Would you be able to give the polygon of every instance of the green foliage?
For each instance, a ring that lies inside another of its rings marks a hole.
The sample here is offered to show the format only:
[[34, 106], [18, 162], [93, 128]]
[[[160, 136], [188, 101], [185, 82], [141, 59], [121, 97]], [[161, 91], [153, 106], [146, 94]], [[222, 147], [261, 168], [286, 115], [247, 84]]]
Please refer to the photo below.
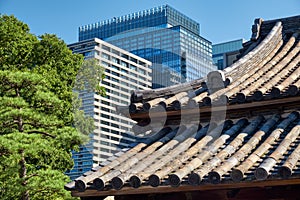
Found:
[[[62, 200], [75, 199], [70, 197], [70, 195], [68, 191], [61, 189], [64, 187], [64, 183], [68, 182], [71, 180], [70, 179], [62, 174], [61, 171], [53, 170], [40, 170], [39, 172], [40, 176], [34, 176], [32, 179], [31, 184], [28, 185], [29, 190], [33, 191], [32, 192], [31, 198], [34, 199], [45, 200], [54, 199], [58, 200]], [[53, 193], [49, 193], [48, 191], [53, 191]]]
[[84, 111], [82, 110], [76, 110], [74, 114], [74, 125], [77, 130], [78, 131], [84, 135], [86, 136], [90, 134], [91, 134], [95, 127], [94, 126], [94, 122], [93, 118], [88, 116], [84, 115]]
[[100, 95], [105, 95], [105, 88], [99, 85], [100, 81], [104, 79], [105, 75], [103, 69], [99, 64], [99, 63], [96, 59], [92, 58], [90, 59], [84, 60], [82, 66], [78, 71], [78, 72], [75, 83], [74, 89], [82, 91], [83, 90], [89, 92], [96, 92]]
[[[0, 197], [4, 200], [19, 199], [26, 190], [30, 191], [30, 195], [31, 199], [73, 199], [68, 192], [63, 189], [65, 183], [70, 181], [68, 177], [63, 174], [60, 170], [54, 170], [50, 168], [42, 169], [44, 168], [36, 169], [31, 163], [26, 166], [28, 169], [28, 175], [26, 179], [27, 183], [25, 186], [21, 186], [24, 179], [20, 179], [18, 171], [20, 170], [18, 166], [21, 157], [16, 151], [16, 153], [6, 157], [5, 158], [1, 157], [0, 162], [1, 160], [0, 171], [1, 171], [0, 178]], [[9, 142], [14, 143], [15, 141], [6, 140], [2, 138], [0, 140], [2, 144], [2, 142]], [[30, 156], [29, 154], [26, 156]]]
[[[69, 126], [65, 126], [63, 121], [57, 117], [61, 113], [62, 101], [53, 93], [48, 90], [49, 85], [42, 76], [32, 72], [10, 71], [5, 71], [0, 71], [0, 88], [0, 125], [2, 128], [0, 130], [0, 179], [1, 183], [0, 195], [1, 199], [10, 199], [12, 195], [21, 196], [25, 191], [29, 191], [30, 196], [34, 199], [40, 199], [40, 193], [46, 193], [41, 195], [47, 199], [51, 199], [58, 197], [64, 199], [71, 197], [62, 187], [66, 182], [67, 177], [62, 173], [73, 166], [70, 150], [75, 148], [82, 143], [82, 137], [75, 128]], [[20, 163], [23, 155], [25, 161], [26, 173], [23, 177], [19, 175], [22, 170]], [[55, 173], [56, 178], [54, 181], [50, 175]], [[42, 185], [39, 180], [46, 180], [50, 183], [44, 182]], [[24, 155], [19, 154], [20, 150], [24, 151]], [[53, 181], [57, 183], [52, 184]], [[58, 196], [65, 195], [62, 197]]]
[[78, 96], [79, 90], [81, 94], [82, 93], [93, 93], [95, 92], [102, 96], [106, 95], [105, 88], [99, 85], [100, 81], [105, 78], [104, 71], [97, 60], [93, 58], [91, 58], [84, 61], [81, 67], [78, 71], [75, 82], [73, 96], [73, 105], [74, 121], [74, 125], [77, 130], [85, 136], [89, 135], [95, 128], [94, 124], [94, 120], [92, 117], [84, 115], [84, 111], [79, 109], [82, 107], [82, 101]]
[[17, 70], [25, 69], [29, 67], [32, 67], [33, 63], [33, 52], [36, 45], [39, 41], [38, 41], [37, 37], [29, 33], [29, 27], [12, 16], [8, 16], [4, 15], [5, 16], [0, 16], [0, 42], [1, 46], [0, 51], [0, 63], [1, 69], [8, 70], [19, 69]]
[[[83, 62], [83, 57], [72, 53], [68, 48], [65, 43], [54, 35], [48, 34], [37, 37], [29, 32], [29, 27], [12, 16], [1, 15], [0, 21], [0, 121], [0, 199], [28, 199], [28, 193], [31, 199], [71, 199], [70, 193], [65, 191], [63, 187], [70, 179], [63, 173], [68, 169], [72, 168], [71, 150], [77, 149], [87, 139], [81, 133], [88, 135], [93, 128], [93, 120], [85, 116], [79, 109], [80, 101], [73, 91], [77, 74], [87, 74], [84, 70], [80, 68]], [[88, 62], [86, 70], [97, 75], [97, 81], [104, 77], [103, 71], [97, 64]], [[104, 95], [104, 90], [86, 79], [84, 84], [88, 83], [100, 93]]]
[[[43, 77], [37, 74], [31, 72], [11, 71], [0, 71], [0, 93], [0, 109], [1, 114], [0, 117], [0, 125], [2, 128], [0, 134], [5, 134], [15, 131], [13, 130], [25, 131], [35, 129], [41, 131], [45, 129], [51, 130], [64, 125], [64, 122], [57, 117], [61, 112], [62, 104], [62, 100], [58, 99], [53, 93], [48, 91], [47, 83]], [[22, 118], [23, 125], [22, 130], [19, 129], [18, 118]]]
[[97, 60], [93, 58], [85, 60], [84, 61], [81, 67], [78, 71], [75, 82], [73, 96], [73, 101], [74, 125], [77, 130], [81, 133], [86, 136], [90, 134], [95, 128], [93, 117], [85, 116], [83, 110], [80, 110], [82, 103], [81, 99], [78, 96], [78, 91], [81, 91], [81, 93], [86, 93], [95, 92], [102, 96], [106, 95], [105, 88], [99, 85], [100, 81], [105, 78], [104, 70], [99, 64]]
[[73, 121], [72, 108], [72, 89], [74, 85], [77, 73], [81, 66], [83, 61], [82, 55], [77, 54], [73, 54], [68, 48], [64, 42], [53, 35], [45, 34], [40, 37], [40, 42], [35, 46], [34, 53], [34, 66], [33, 71], [46, 77], [50, 85], [50, 91], [56, 94], [59, 98], [64, 100], [63, 105], [62, 114], [58, 116], [66, 123], [69, 125], [71, 125]]
[[79, 132], [82, 134], [82, 139], [86, 142], [88, 141], [88, 137], [87, 136], [92, 133], [92, 132], [95, 128], [94, 124], [94, 120], [92, 117], [88, 116], [85, 115], [83, 110], [79, 110], [82, 108], [82, 99], [79, 98], [78, 92], [74, 91], [73, 94], [73, 104], [74, 122], [74, 126], [77, 130]]

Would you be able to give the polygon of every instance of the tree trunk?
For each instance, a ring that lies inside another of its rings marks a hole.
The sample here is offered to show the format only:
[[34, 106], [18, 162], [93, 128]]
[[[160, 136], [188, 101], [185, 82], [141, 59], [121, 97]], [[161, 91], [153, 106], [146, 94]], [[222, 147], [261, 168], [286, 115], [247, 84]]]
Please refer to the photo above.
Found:
[[[20, 165], [20, 173], [19, 175], [21, 179], [23, 179], [22, 185], [25, 187], [27, 185], [27, 181], [26, 180], [27, 174], [26, 163], [24, 155], [24, 150], [22, 149], [19, 151], [21, 155], [21, 159], [19, 163]], [[29, 195], [29, 191], [27, 190], [25, 190], [22, 194], [22, 200], [28, 200], [30, 199]]]
[[[23, 122], [22, 118], [19, 116], [18, 115], [17, 120], [18, 128], [19, 132], [23, 132], [24, 131]], [[19, 88], [15, 88], [16, 96], [16, 97], [20, 97], [20, 95]], [[19, 108], [19, 110], [22, 110], [22, 108]]]

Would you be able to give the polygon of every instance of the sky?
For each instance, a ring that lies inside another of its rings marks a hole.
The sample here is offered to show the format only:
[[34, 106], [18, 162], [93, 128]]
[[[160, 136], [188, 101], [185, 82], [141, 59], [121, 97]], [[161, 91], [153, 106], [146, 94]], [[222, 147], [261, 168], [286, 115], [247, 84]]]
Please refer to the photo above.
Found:
[[78, 29], [80, 26], [94, 23], [104, 20], [113, 18], [167, 4], [196, 21], [200, 24], [200, 35], [214, 44], [231, 41], [231, 40], [242, 39], [249, 40], [251, 36], [251, 27], [255, 18], [261, 18], [268, 20], [298, 15], [300, 15], [300, 0], [48, 0], [0, 0], [0, 14], [15, 15], [20, 20], [29, 25], [31, 32], [37, 36], [46, 33], [56, 34], [60, 38], [68, 44], [73, 43], [78, 41]]

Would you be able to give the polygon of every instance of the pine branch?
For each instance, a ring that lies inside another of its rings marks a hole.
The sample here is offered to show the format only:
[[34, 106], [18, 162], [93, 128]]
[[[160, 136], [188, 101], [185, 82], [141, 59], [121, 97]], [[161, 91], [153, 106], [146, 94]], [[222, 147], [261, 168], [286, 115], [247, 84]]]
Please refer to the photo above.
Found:
[[32, 134], [36, 133], [37, 134], [41, 134], [52, 138], [56, 138], [56, 136], [54, 136], [49, 133], [41, 131], [35, 130], [31, 130], [33, 131], [27, 131], [28, 134]]
[[32, 174], [26, 177], [26, 181], [27, 180], [35, 176], [40, 176], [36, 173]]
[[15, 88], [13, 87], [15, 86], [11, 86], [11, 87], [3, 89], [2, 88], [2, 93], [5, 93]]
[[0, 149], [0, 157], [3, 156], [11, 154], [10, 153], [8, 150], [4, 149]]
[[2, 123], [2, 127], [8, 128], [14, 126], [12, 125], [16, 125], [18, 122], [19, 121], [15, 120], [12, 122], [6, 122]]
[[25, 122], [22, 124], [26, 125], [30, 125], [36, 128], [42, 128], [57, 127], [62, 127], [62, 124], [61, 123], [51, 124], [44, 124], [36, 122]]

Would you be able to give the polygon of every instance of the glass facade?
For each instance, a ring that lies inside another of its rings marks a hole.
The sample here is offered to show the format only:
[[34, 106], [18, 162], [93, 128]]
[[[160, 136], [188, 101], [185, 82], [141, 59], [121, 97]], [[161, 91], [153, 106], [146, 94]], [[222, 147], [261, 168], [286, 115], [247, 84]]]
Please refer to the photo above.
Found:
[[243, 39], [240, 39], [236, 40], [223, 43], [215, 44], [212, 47], [212, 51], [213, 55], [212, 56], [214, 65], [216, 65], [219, 70], [221, 70], [228, 66], [224, 60], [224, 56], [226, 56], [226, 53], [234, 52], [240, 50], [242, 47], [243, 49], [243, 44], [244, 40]]
[[100, 22], [79, 27], [79, 41], [80, 41], [96, 37], [100, 39], [104, 39], [126, 31], [136, 30], [137, 29], [149, 27], [159, 27], [166, 28], [169, 26], [177, 26], [179, 25], [197, 34], [200, 32], [200, 25], [196, 22], [178, 11], [167, 5], [137, 12], [119, 17], [113, 17], [112, 19], [104, 20]]
[[126, 117], [119, 115], [116, 111], [117, 106], [126, 106], [130, 104], [131, 90], [142, 90], [151, 88], [151, 62], [101, 40], [95, 38], [69, 45], [69, 48], [75, 53], [79, 53], [85, 56], [86, 59], [91, 58], [97, 59], [105, 71], [105, 78], [99, 84], [105, 87], [106, 92], [106, 96], [101, 96], [97, 94], [84, 91], [80, 91], [79, 96], [82, 100], [82, 108], [88, 115], [93, 117], [96, 128], [91, 135], [91, 140], [89, 144], [81, 148], [79, 152], [73, 152], [73, 157], [75, 165], [73, 169], [66, 173], [72, 178], [78, 177], [83, 173], [91, 169], [94, 165], [98, 165], [106, 161], [115, 153], [135, 142], [138, 138], [134, 136], [131, 130], [134, 121]]
[[83, 40], [95, 37], [99, 37], [106, 41], [152, 62], [152, 88], [158, 88], [168, 86], [196, 79], [204, 76], [210, 71], [216, 69], [212, 62], [212, 49], [211, 42], [205, 39], [199, 35], [200, 27], [198, 23], [169, 6], [163, 6], [119, 17], [93, 24], [79, 27], [79, 40]]
[[79, 152], [73, 151], [72, 152], [72, 158], [74, 162], [74, 166], [70, 171], [69, 169], [66, 173], [70, 178], [72, 180], [79, 177], [79, 176], [88, 171], [92, 168], [93, 164], [93, 153], [92, 155], [93, 147], [93, 138], [92, 140], [93, 135], [91, 133], [89, 143], [83, 146], [80, 146]]
[[[72, 151], [72, 158], [74, 162], [74, 166], [73, 169], [67, 171], [66, 174], [73, 180], [78, 177], [83, 173], [90, 170], [93, 165], [93, 153], [92, 155], [93, 147], [93, 134], [90, 134], [90, 140], [87, 145], [80, 146], [79, 151], [80, 152]], [[82, 105], [81, 109], [84, 111], [85, 115], [92, 117], [94, 116], [94, 112], [93, 111], [94, 109], [92, 104], [94, 97], [94, 93], [83, 91], [81, 91], [78, 96], [82, 101]]]

